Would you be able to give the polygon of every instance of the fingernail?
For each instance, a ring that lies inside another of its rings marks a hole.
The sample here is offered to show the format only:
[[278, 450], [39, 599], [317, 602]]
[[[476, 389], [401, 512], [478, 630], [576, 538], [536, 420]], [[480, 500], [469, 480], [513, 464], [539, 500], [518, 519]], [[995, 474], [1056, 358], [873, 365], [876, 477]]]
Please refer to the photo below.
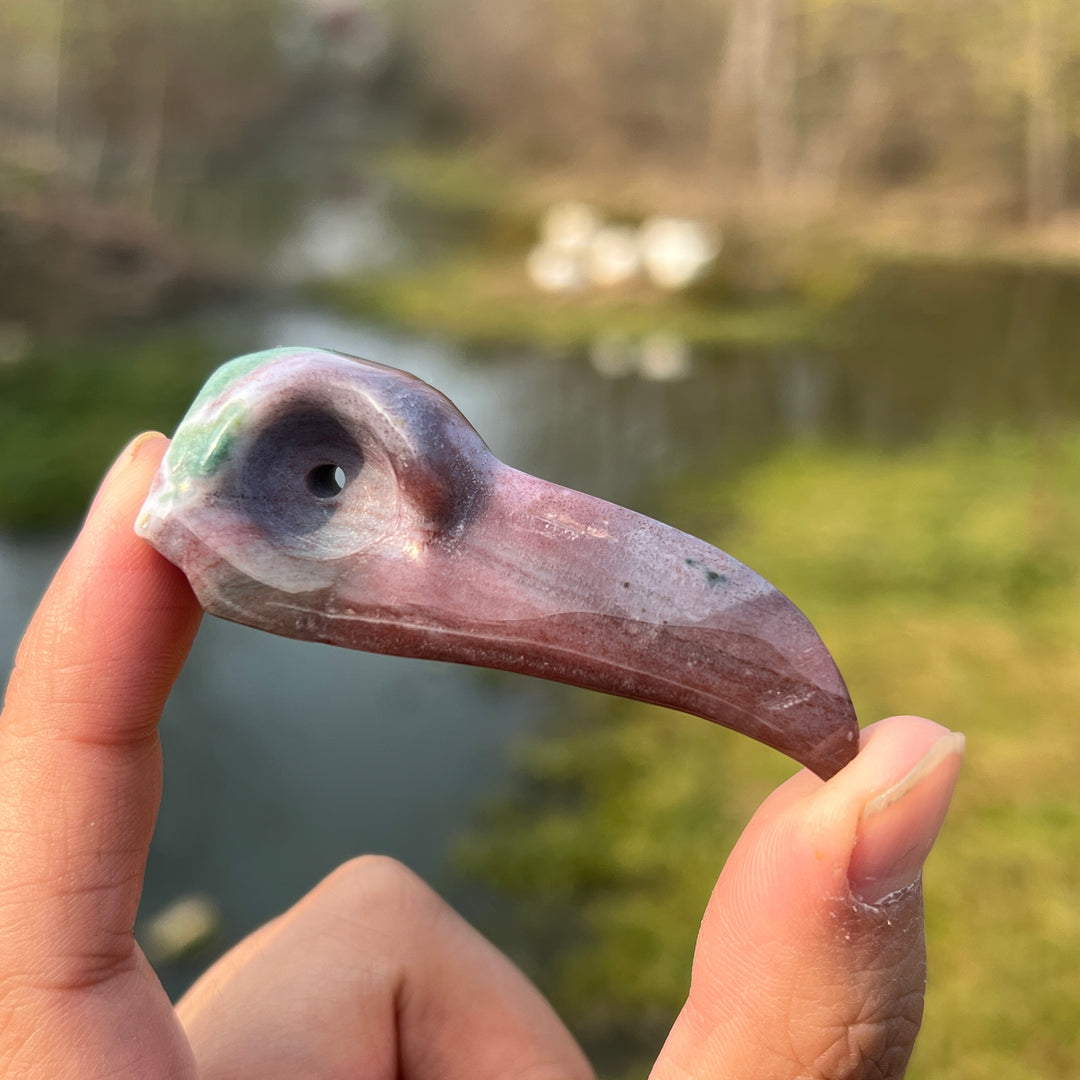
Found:
[[938, 739], [918, 762], [897, 782], [868, 801], [861, 812], [848, 872], [850, 886], [857, 899], [874, 906], [881, 905], [892, 895], [914, 884], [942, 826], [955, 786], [965, 746], [964, 735], [950, 732]]
[[121, 460], [136, 461], [145, 445], [158, 439], [166, 438], [166, 436], [159, 432], [152, 430], [143, 433], [136, 437], [128, 446], [125, 452], [121, 457]]
[[156, 431], [147, 431], [134, 438], [113, 462], [101, 483], [92, 501], [87, 516], [93, 512], [115, 473], [123, 467], [136, 461], [143, 447], [154, 440], [167, 437]]

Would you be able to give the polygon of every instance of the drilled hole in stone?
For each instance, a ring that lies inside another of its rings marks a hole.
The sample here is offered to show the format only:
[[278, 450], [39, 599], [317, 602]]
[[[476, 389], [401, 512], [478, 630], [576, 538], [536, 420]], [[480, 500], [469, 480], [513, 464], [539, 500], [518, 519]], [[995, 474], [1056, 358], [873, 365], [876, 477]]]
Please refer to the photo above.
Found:
[[325, 463], [316, 467], [309, 472], [306, 479], [307, 485], [312, 494], [319, 498], [326, 499], [333, 498], [342, 492], [346, 483], [346, 475], [344, 469], [339, 465], [332, 463]]

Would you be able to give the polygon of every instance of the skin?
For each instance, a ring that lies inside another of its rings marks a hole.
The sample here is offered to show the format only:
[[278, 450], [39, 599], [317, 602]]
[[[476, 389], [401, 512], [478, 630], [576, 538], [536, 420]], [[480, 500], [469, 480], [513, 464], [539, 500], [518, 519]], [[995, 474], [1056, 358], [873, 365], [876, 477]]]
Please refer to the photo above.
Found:
[[[342, 866], [296, 905], [228, 953], [174, 1009], [133, 939], [133, 928], [162, 781], [156, 720], [198, 628], [200, 612], [183, 575], [132, 533], [132, 523], [168, 442], [150, 435], [130, 446], [115, 464], [21, 645], [0, 721], [0, 1074], [13, 1080], [349, 1078], [586, 1080], [593, 1073], [568, 1032], [526, 978], [402, 865], [380, 857], [359, 859]], [[921, 1018], [924, 973], [920, 867], [941, 825], [958, 773], [963, 739], [924, 719], [898, 716], [867, 728], [859, 757], [826, 783], [804, 770], [776, 791], [759, 810], [724, 866], [701, 925], [689, 995], [652, 1073], [654, 1079], [901, 1077]]]

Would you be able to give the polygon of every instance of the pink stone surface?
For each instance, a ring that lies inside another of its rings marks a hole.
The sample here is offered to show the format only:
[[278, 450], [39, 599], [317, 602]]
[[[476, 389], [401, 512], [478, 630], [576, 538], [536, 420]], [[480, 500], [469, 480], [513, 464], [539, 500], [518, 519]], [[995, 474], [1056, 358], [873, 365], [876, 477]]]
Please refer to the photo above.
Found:
[[459, 411], [439, 392], [405, 372], [334, 353], [299, 348], [274, 350], [232, 361], [212, 377], [179, 427], [137, 523], [137, 531], [186, 573], [204, 608], [216, 615], [285, 636], [371, 651], [507, 669], [651, 702], [698, 715], [759, 739], [827, 778], [858, 752], [858, 724], [843, 680], [820, 638], [797, 608], [764, 579], [725, 553], [699, 539], [621, 507], [526, 475], [496, 460]]

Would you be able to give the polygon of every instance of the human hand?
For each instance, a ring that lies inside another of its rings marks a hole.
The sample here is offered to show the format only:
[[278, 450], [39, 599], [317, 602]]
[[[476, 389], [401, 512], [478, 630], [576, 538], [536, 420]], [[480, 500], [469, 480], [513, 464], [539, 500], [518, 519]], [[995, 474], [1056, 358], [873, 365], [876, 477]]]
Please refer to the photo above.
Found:
[[[0, 725], [0, 1074], [13, 1080], [327, 1078], [586, 1078], [592, 1073], [569, 1034], [526, 978], [408, 871], [389, 859], [358, 859], [339, 869], [290, 911], [263, 927], [214, 965], [174, 1010], [137, 946], [132, 932], [162, 780], [156, 721], [197, 629], [200, 612], [183, 576], [132, 533], [132, 522], [166, 445], [164, 437], [150, 437], [127, 449], [106, 479], [80, 536], [39, 609], [19, 651]], [[654, 1069], [654, 1079], [901, 1076], [921, 1015], [924, 970], [920, 868], [944, 816], [959, 765], [963, 741], [930, 722], [905, 716], [873, 725], [856, 760], [826, 784], [804, 771], [780, 788], [756, 814], [725, 867], [701, 925], [689, 998]]]

